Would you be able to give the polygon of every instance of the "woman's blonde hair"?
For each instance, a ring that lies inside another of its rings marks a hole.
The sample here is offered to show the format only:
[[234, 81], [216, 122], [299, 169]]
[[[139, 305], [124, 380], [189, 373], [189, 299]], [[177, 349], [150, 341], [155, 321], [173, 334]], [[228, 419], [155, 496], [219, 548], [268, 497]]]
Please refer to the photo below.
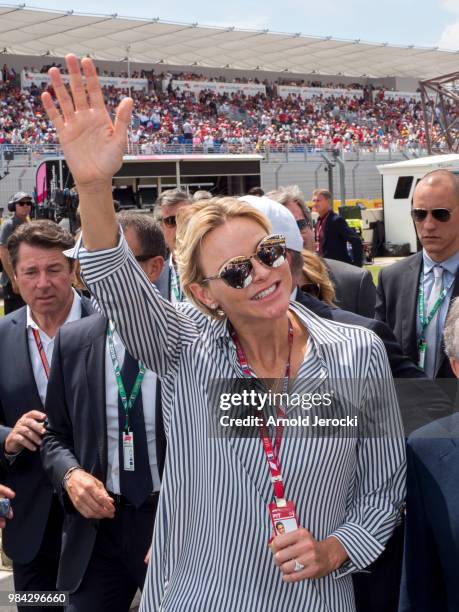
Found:
[[327, 269], [320, 257], [308, 250], [303, 249], [302, 253], [303, 259], [303, 268], [302, 272], [303, 280], [303, 284], [299, 287], [307, 293], [310, 293], [320, 300], [325, 302], [331, 306], [334, 306], [335, 294], [335, 289], [330, 277]]
[[181, 209], [177, 216], [177, 226], [175, 258], [183, 290], [188, 299], [193, 303], [203, 312], [215, 318], [224, 318], [224, 313], [220, 310], [212, 310], [195, 298], [189, 287], [194, 283], [202, 284], [204, 277], [201, 265], [201, 248], [203, 239], [213, 230], [223, 225], [229, 220], [235, 218], [244, 218], [256, 222], [268, 233], [272, 230], [269, 221], [261, 212], [244, 202], [232, 197], [217, 197], [210, 199], [198, 201]]

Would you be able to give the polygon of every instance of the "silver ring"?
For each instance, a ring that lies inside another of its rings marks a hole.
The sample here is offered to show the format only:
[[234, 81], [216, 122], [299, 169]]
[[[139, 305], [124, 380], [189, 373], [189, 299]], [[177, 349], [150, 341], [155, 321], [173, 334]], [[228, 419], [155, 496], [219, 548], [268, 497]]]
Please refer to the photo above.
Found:
[[299, 561], [295, 559], [295, 563], [294, 570], [295, 572], [299, 572], [303, 570], [305, 566], [299, 562]]

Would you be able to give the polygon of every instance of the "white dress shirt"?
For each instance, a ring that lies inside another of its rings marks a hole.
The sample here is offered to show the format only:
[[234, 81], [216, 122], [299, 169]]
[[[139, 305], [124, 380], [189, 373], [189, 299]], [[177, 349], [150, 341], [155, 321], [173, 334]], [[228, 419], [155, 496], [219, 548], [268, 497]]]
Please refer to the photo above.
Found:
[[[26, 323], [29, 352], [34, 376], [40, 398], [44, 407], [45, 402], [48, 380], [38, 349], [32, 330], [34, 329], [38, 330], [43, 347], [49, 366], [51, 366], [55, 337], [51, 338], [41, 329], [33, 319], [31, 309], [27, 305], [27, 319]], [[81, 319], [81, 299], [77, 292], [73, 289], [73, 302], [69, 313], [63, 325]]]
[[[120, 491], [119, 436], [120, 438], [118, 411], [118, 390], [112, 361], [109, 349], [108, 340], [106, 340], [105, 359], [105, 387], [107, 434], [107, 472], [106, 489], [119, 495]], [[160, 478], [157, 464], [156, 445], [156, 427], [155, 420], [156, 398], [157, 375], [150, 370], [146, 369], [141, 388], [143, 409], [149, 460], [154, 492], [160, 490]], [[125, 355], [125, 348], [115, 330], [113, 337], [116, 354], [121, 370]]]

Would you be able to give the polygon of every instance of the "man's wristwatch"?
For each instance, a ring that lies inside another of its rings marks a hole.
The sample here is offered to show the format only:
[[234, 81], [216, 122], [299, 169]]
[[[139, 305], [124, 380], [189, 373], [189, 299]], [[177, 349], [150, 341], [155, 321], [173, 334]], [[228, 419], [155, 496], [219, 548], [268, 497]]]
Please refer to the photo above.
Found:
[[70, 475], [76, 470], [80, 470], [84, 469], [80, 466], [73, 466], [66, 472], [63, 478], [62, 482], [62, 486], [65, 491], [67, 491], [67, 485]]

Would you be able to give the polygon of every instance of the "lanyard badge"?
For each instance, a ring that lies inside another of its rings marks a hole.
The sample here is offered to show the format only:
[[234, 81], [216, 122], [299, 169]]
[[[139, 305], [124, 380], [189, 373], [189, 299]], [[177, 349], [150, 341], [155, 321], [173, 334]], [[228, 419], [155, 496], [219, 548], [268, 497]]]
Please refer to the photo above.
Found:
[[[259, 428], [259, 433], [271, 477], [275, 502], [268, 505], [268, 511], [273, 525], [274, 535], [281, 533], [286, 533], [298, 529], [295, 507], [293, 501], [286, 500], [279, 456], [283, 435], [283, 425], [277, 425], [275, 433], [275, 443], [274, 448], [266, 425], [262, 424]], [[244, 351], [235, 330], [233, 329], [231, 334], [236, 347], [238, 361], [245, 378], [255, 378], [249, 367]], [[283, 393], [287, 393], [291, 367], [291, 353], [293, 342], [293, 328], [289, 319], [288, 339], [289, 349], [283, 384]], [[283, 409], [279, 408], [278, 415], [281, 419], [285, 414]]]
[[32, 332], [43, 367], [47, 380], [49, 378], [50, 369], [49, 365], [40, 335], [38, 330], [32, 327]]
[[425, 333], [427, 328], [439, 310], [448, 293], [454, 282], [454, 279], [442, 290], [429, 313], [425, 313], [424, 277], [422, 273], [419, 284], [418, 297], [418, 315], [421, 326], [421, 333], [418, 342], [418, 366], [422, 369], [424, 369], [427, 346], [425, 338]]
[[122, 379], [121, 372], [114, 344], [112, 323], [109, 323], [107, 330], [107, 337], [109, 346], [109, 350], [112, 361], [119, 394], [125, 414], [125, 422], [122, 434], [123, 454], [123, 469], [127, 471], [135, 471], [134, 452], [134, 436], [129, 424], [129, 414], [133, 407], [140, 391], [142, 382], [145, 374], [145, 367], [143, 363], [139, 362], [139, 370], [129, 398], [127, 396], [124, 384]]

